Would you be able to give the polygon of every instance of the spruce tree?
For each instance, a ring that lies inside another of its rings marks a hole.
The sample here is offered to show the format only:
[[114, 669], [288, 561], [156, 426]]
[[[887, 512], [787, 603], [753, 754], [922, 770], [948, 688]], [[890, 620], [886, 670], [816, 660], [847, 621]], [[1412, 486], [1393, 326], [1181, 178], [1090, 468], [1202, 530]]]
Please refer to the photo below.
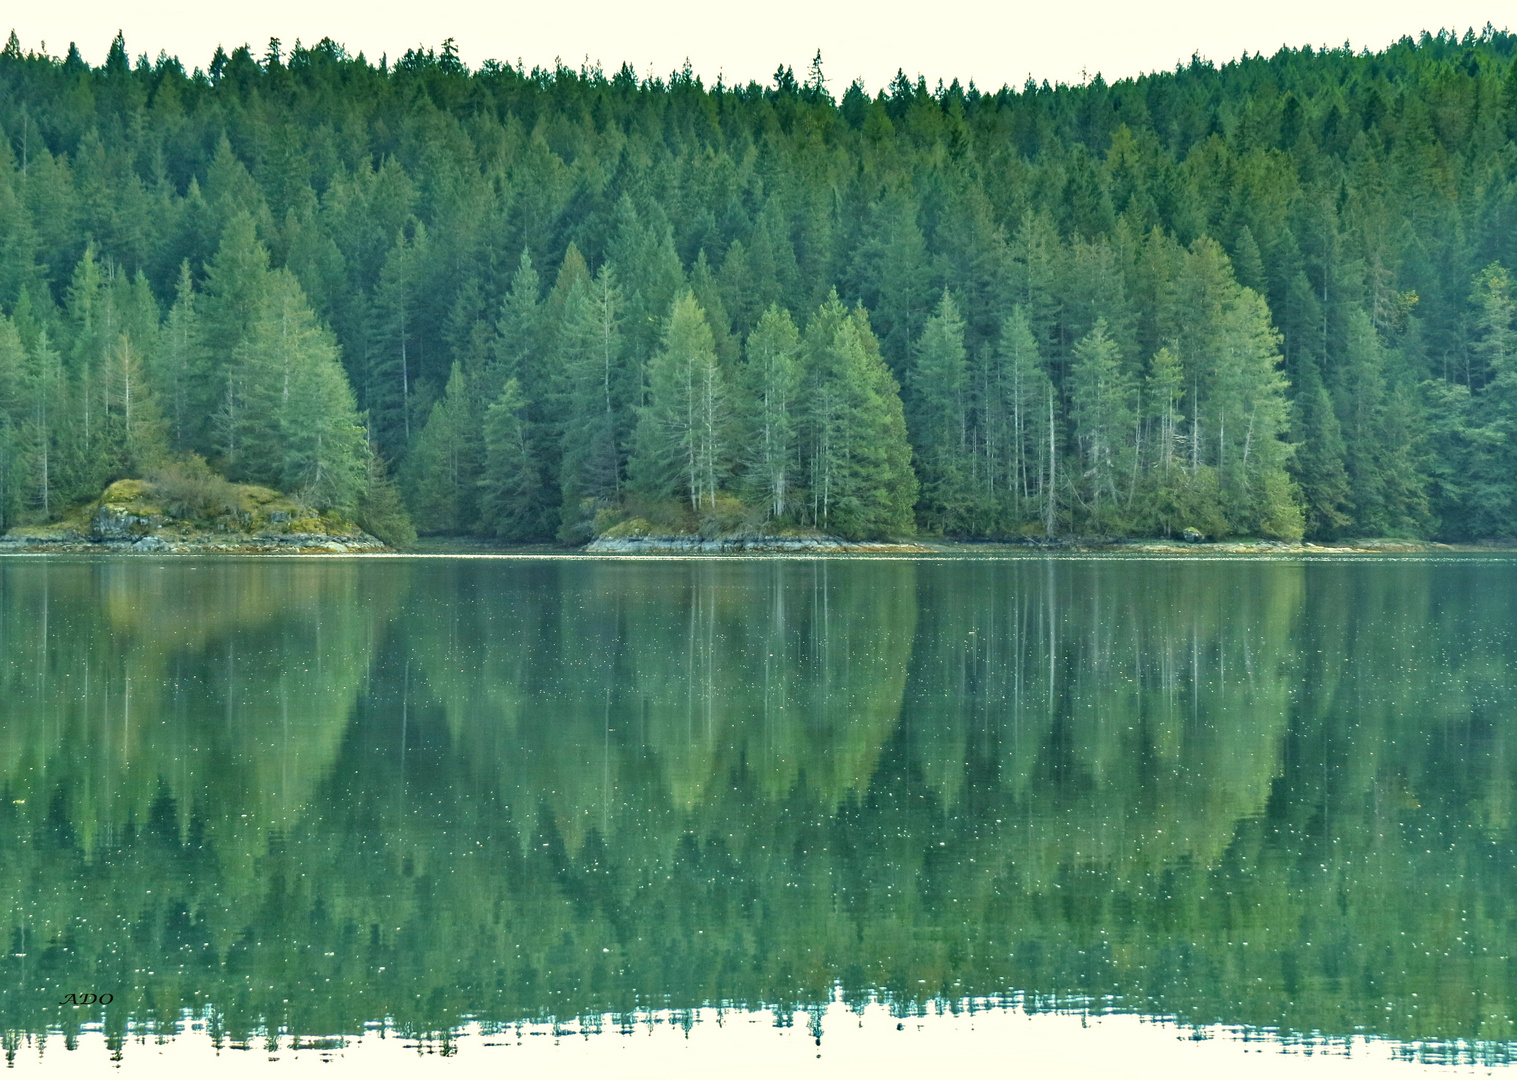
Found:
[[443, 397], [435, 403], [407, 459], [403, 480], [411, 518], [423, 534], [452, 534], [470, 531], [476, 520], [476, 505], [481, 466], [480, 421], [474, 414], [473, 397], [462, 364], [455, 361]]
[[679, 497], [688, 501], [692, 511], [714, 508], [718, 488], [726, 478], [729, 407], [725, 379], [717, 361], [711, 328], [693, 294], [688, 290], [675, 300], [666, 324], [662, 347], [654, 356], [648, 368], [649, 400], [639, 415], [630, 474], [637, 491], [647, 498]]
[[797, 441], [800, 378], [799, 335], [789, 312], [771, 304], [748, 337], [743, 381], [747, 454], [744, 463], [746, 488], [758, 504], [765, 506], [769, 518], [783, 518], [792, 510], [799, 482], [799, 447]]
[[531, 437], [530, 406], [516, 378], [509, 378], [495, 401], [489, 407], [483, 420], [483, 434], [486, 456], [479, 483], [482, 526], [488, 534], [507, 540], [543, 540], [553, 537], [557, 520], [556, 508], [548, 502], [548, 491], [539, 462], [533, 451]]
[[558, 359], [564, 404], [560, 474], [564, 522], [571, 522], [601, 506], [614, 503], [621, 493], [635, 408], [642, 383], [628, 363], [622, 332], [624, 302], [613, 267], [607, 264], [593, 280], [578, 282], [567, 297], [558, 332]]
[[20, 521], [28, 500], [27, 480], [30, 466], [25, 437], [28, 365], [25, 347], [13, 321], [0, 314], [0, 529], [9, 529]]
[[863, 311], [848, 313], [834, 291], [808, 321], [803, 338], [802, 396], [805, 403], [800, 426], [808, 483], [808, 520], [821, 530], [856, 539], [908, 534], [913, 530], [912, 508], [917, 498], [917, 481], [911, 469], [911, 452], [898, 385], [885, 363]]
[[969, 522], [970, 504], [967, 393], [967, 364], [964, 336], [965, 324], [950, 293], [945, 289], [933, 315], [927, 320], [908, 372], [908, 427], [915, 452], [919, 485], [917, 519], [924, 527], [939, 533], [963, 533]]
[[1099, 319], [1090, 332], [1075, 345], [1070, 375], [1071, 417], [1082, 460], [1084, 481], [1080, 491], [1088, 521], [1098, 533], [1113, 526], [1126, 503], [1123, 497], [1133, 449], [1128, 440], [1132, 428], [1133, 392], [1122, 366], [1121, 350], [1109, 334], [1104, 319]]
[[994, 351], [985, 352], [981, 365], [984, 373], [976, 383], [979, 394], [979, 451], [983, 463], [978, 467], [988, 533], [1005, 533], [1046, 519], [1051, 496], [1049, 469], [1051, 461], [1048, 414], [1055, 393], [1024, 308], [1019, 304], [1003, 322]]

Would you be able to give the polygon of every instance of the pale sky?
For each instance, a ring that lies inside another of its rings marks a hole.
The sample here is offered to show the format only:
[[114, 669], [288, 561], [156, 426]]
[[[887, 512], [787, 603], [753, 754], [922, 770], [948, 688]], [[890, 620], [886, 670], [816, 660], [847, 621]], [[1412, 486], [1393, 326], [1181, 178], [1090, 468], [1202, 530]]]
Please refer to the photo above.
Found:
[[778, 63], [793, 64], [799, 76], [818, 48], [835, 94], [860, 75], [872, 91], [889, 81], [898, 67], [934, 82], [958, 77], [990, 90], [1027, 79], [1074, 82], [1100, 71], [1108, 81], [1172, 66], [1196, 53], [1220, 63], [1244, 53], [1309, 43], [1377, 48], [1426, 29], [1517, 25], [1512, 4], [1459, 0], [1263, 0], [1164, 0], [1142, 3], [1121, 0], [907, 3], [900, 0], [848, 3], [783, 0], [741, 4], [714, 0], [566, 0], [529, 2], [268, 0], [252, 3], [56, 0], [12, 6], [7, 14], [23, 45], [61, 55], [72, 39], [92, 64], [102, 59], [117, 27], [124, 30], [131, 55], [174, 53], [190, 68], [206, 66], [216, 45], [252, 44], [260, 57], [269, 38], [311, 43], [326, 35], [373, 59], [455, 37], [463, 60], [473, 66], [490, 57], [550, 67], [558, 56], [571, 67], [599, 60], [609, 72], [629, 60], [640, 74], [667, 74], [688, 60], [709, 85], [720, 72], [728, 82], [768, 81]]

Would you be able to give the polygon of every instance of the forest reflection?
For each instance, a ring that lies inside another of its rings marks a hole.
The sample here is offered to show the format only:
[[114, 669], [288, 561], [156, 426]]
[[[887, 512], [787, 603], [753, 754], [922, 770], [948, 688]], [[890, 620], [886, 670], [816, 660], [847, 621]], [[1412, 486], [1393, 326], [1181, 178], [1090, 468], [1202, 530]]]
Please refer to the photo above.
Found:
[[[132, 1024], [172, 1030], [188, 1012], [209, 1016], [219, 1037], [355, 1032], [380, 1019], [408, 1032], [727, 1004], [789, 1011], [878, 997], [900, 1010], [1017, 995], [1041, 1007], [1123, 1011], [1253, 1027], [1291, 1037], [1367, 1034], [1441, 1046], [1454, 1056], [1505, 1057], [1517, 1000], [1513, 945], [1514, 586], [1508, 561], [1357, 563], [1094, 560], [381, 560], [149, 562], [78, 559], [0, 561], [0, 885], [11, 947], [0, 961], [0, 1017], [8, 1042], [101, 1019], [115, 1040]], [[75, 991], [114, 994], [104, 1010], [57, 1004]]]

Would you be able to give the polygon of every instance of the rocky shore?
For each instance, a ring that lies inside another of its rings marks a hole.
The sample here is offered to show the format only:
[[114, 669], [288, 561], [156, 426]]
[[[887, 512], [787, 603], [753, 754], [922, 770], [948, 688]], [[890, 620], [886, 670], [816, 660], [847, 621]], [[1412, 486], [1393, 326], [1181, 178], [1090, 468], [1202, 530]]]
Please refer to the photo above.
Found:
[[240, 485], [227, 485], [223, 500], [209, 512], [174, 513], [152, 486], [137, 480], [121, 480], [110, 486], [98, 502], [55, 524], [16, 527], [0, 538], [0, 553], [175, 555], [220, 554], [346, 554], [390, 551], [383, 542], [346, 521], [302, 510], [297, 504], [272, 490]]
[[919, 544], [880, 542], [853, 542], [831, 537], [750, 536], [708, 539], [697, 536], [670, 535], [666, 536], [602, 537], [584, 546], [584, 552], [591, 554], [750, 554], [773, 553], [820, 554], [909, 554], [930, 553], [933, 549]]
[[205, 554], [339, 554], [383, 552], [391, 549], [369, 534], [341, 535], [302, 532], [261, 534], [226, 533], [185, 537], [152, 533], [136, 537], [97, 537], [71, 529], [14, 529], [0, 539], [0, 554], [15, 553], [186, 555]]

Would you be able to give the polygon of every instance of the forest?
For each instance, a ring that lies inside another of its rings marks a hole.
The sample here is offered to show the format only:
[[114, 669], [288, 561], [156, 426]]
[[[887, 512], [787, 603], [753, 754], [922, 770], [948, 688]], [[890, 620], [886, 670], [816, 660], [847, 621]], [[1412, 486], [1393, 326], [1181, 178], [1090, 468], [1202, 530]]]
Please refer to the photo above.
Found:
[[118, 478], [197, 470], [281, 489], [393, 540], [422, 532], [576, 544], [609, 533], [815, 530], [845, 537], [1219, 536], [1498, 539], [1517, 537], [1517, 36], [1489, 29], [1408, 37], [1379, 52], [1304, 47], [1116, 81], [984, 89], [899, 76], [880, 93], [829, 81], [820, 54], [804, 74], [781, 66], [770, 85], [706, 85], [693, 74], [462, 64], [452, 42], [374, 61], [332, 42], [218, 50], [204, 69], [130, 53], [119, 34], [101, 66], [25, 48], [12, 32], [0, 62], [0, 527], [60, 519]]

